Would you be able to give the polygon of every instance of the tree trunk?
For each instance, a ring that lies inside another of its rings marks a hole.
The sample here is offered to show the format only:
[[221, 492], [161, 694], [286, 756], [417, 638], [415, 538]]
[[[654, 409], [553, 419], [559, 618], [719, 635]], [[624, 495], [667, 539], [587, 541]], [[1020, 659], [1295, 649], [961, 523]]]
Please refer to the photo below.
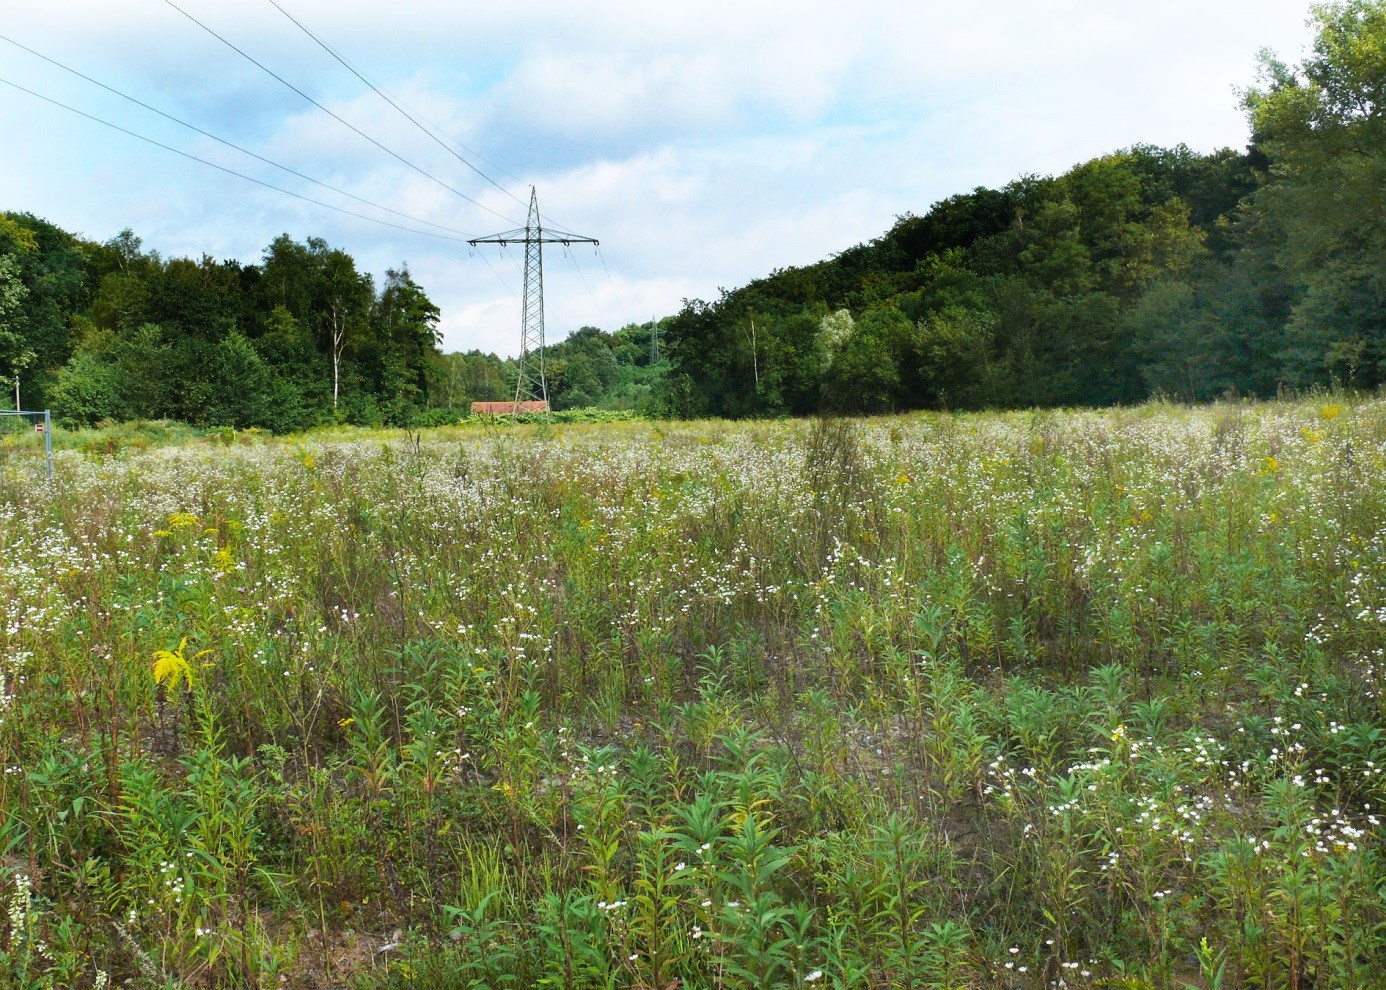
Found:
[[339, 374], [342, 345], [344, 338], [340, 310], [335, 303], [332, 308], [332, 349], [333, 371], [333, 409], [335, 414], [338, 406], [339, 390]]

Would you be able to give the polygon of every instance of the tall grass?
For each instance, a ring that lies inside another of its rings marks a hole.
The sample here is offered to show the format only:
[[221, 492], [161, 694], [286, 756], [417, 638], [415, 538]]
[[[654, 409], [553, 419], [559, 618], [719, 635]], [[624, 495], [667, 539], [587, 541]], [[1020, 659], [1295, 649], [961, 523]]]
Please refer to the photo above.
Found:
[[23, 466], [0, 475], [0, 861], [8, 913], [0, 928], [0, 986], [281, 987], [1053, 987], [1368, 987], [1386, 984], [1386, 909], [1379, 812], [1385, 796], [1386, 402], [1317, 398], [1314, 402], [746, 425], [634, 423], [321, 436], [60, 444], [54, 487]]

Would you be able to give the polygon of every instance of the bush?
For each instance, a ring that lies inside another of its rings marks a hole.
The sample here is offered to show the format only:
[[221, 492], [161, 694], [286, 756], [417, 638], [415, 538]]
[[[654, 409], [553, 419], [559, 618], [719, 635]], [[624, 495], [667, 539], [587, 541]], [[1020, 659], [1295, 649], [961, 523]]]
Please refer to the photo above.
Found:
[[92, 353], [77, 353], [59, 372], [50, 392], [50, 401], [59, 422], [66, 426], [90, 426], [100, 421], [117, 418], [121, 412], [119, 371]]

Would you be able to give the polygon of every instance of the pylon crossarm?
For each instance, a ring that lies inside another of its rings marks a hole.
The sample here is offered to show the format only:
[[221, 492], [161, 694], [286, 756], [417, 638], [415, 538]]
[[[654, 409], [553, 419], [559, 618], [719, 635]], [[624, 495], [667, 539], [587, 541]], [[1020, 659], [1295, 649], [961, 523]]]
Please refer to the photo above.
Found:
[[476, 246], [484, 244], [496, 244], [507, 247], [510, 243], [524, 244], [535, 243], [558, 243], [567, 246], [574, 244], [585, 244], [600, 245], [599, 239], [582, 237], [539, 236], [529, 237], [522, 231], [511, 234], [472, 239], [467, 242], [470, 246]]

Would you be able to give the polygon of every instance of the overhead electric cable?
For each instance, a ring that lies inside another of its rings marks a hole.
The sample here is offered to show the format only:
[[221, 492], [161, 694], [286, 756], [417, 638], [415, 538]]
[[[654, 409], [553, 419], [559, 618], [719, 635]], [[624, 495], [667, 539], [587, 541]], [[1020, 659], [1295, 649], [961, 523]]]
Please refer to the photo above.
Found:
[[[374, 82], [291, 13], [277, 0], [267, 0], [271, 5], [312, 41], [397, 112], [470, 170], [521, 205], [525, 205], [523, 201], [456, 150], [439, 136], [436, 128], [427, 127], [416, 116], [387, 94]], [[610, 319], [596, 298], [574, 254], [572, 260], [583, 286], [603, 320]], [[623, 314], [629, 322], [623, 303], [605, 260], [598, 249], [598, 255], [615, 298]], [[587, 240], [566, 230], [550, 226], [547, 231], [566, 244], [565, 238]], [[517, 229], [508, 236], [516, 240], [522, 239], [525, 232]], [[494, 163], [487, 162], [500, 171], [513, 175]], [[172, 0], [165, 0], [177, 9]], [[506, 240], [499, 240], [503, 248]], [[486, 162], [481, 155], [475, 156]], [[493, 274], [500, 275], [492, 268]]]
[[406, 110], [295, 17], [275, 0], [267, 1], [314, 42], [412, 124], [469, 169], [522, 206], [527, 206], [524, 202], [451, 147]]
[[606, 275], [608, 282], [611, 286], [613, 294], [625, 319], [627, 324], [630, 324], [630, 319], [624, 308], [623, 302], [599, 245], [595, 249], [596, 254], [601, 262]]
[[[442, 125], [431, 119], [423, 113], [402, 100], [398, 100], [401, 106], [419, 119], [431, 131], [432, 135], [449, 142], [449, 146], [455, 146], [496, 171], [522, 185], [527, 185], [526, 180], [512, 172], [499, 163], [483, 155], [473, 147], [455, 139], [449, 139], [444, 135], [440, 135], [445, 129]], [[517, 199], [513, 194], [506, 190], [511, 197]]]
[[610, 319], [592, 291], [577, 260], [575, 250], [569, 250], [565, 245], [565, 251], [569, 256], [586, 291], [603, 321], [609, 322]]
[[324, 208], [373, 223], [418, 235], [451, 241], [466, 242], [466, 238], [411, 228], [327, 203], [284, 188], [216, 163], [163, 143], [83, 111], [4, 78], [0, 76], [0, 83], [11, 87], [50, 104], [159, 148], [260, 186]]
[[[489, 175], [458, 152], [438, 135], [436, 125], [432, 128], [424, 125], [418, 118], [385, 92], [283, 6], [278, 0], [267, 1], [310, 39], [412, 124], [469, 169], [522, 206], [527, 205], [512, 192], [497, 182]], [[604, 257], [598, 249], [598, 254], [614, 296], [627, 323], [629, 319]], [[603, 319], [609, 319], [591, 291], [574, 255], [573, 262], [584, 285]], [[518, 178], [497, 164], [487, 161], [490, 165], [513, 178]], [[550, 226], [551, 232], [561, 236], [570, 232]], [[488, 161], [478, 154], [479, 159]]]
[[509, 283], [492, 264], [488, 258], [486, 258], [484, 254], [480, 254], [480, 256], [492, 273], [502, 285], [506, 289], [507, 293], [515, 294]]
[[469, 236], [466, 232], [404, 213], [316, 179], [207, 131], [112, 87], [0, 33], [1, 40], [117, 96], [225, 146], [312, 184], [380, 210], [413, 222], [433, 227], [465, 238]]
[[511, 223], [516, 221], [494, 210], [400, 155], [343, 118], [253, 57], [245, 51], [185, 10], [172, 0], [163, 1], [196, 25], [304, 99], [361, 137], [414, 171], [481, 209]]

